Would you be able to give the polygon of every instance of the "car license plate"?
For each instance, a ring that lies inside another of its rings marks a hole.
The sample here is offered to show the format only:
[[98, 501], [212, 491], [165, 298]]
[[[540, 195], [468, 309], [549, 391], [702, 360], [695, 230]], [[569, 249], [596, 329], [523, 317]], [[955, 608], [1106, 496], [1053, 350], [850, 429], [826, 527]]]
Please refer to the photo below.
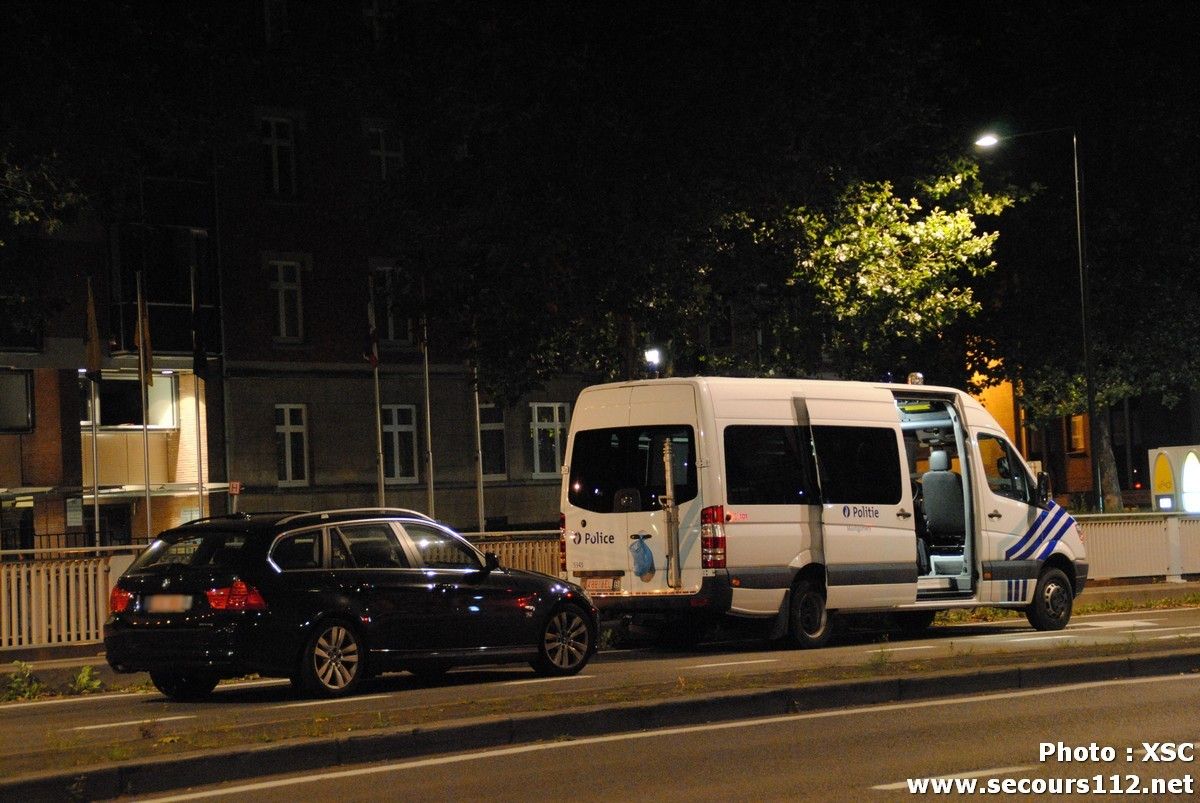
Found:
[[186, 611], [190, 609], [192, 601], [191, 595], [175, 594], [155, 594], [147, 597], [145, 603], [145, 610], [149, 613], [176, 613]]
[[610, 591], [619, 590], [619, 578], [613, 577], [592, 577], [588, 578], [584, 578], [584, 588], [588, 591]]

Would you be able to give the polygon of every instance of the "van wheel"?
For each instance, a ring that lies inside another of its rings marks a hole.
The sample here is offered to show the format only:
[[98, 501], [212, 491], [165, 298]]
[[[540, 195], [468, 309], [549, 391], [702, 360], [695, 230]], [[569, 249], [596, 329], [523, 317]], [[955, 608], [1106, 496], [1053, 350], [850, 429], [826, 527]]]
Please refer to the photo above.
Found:
[[822, 587], [809, 581], [800, 581], [792, 590], [790, 602], [790, 636], [795, 645], [802, 648], [814, 648], [824, 646], [829, 640], [832, 630], [828, 611], [825, 606], [825, 596]]
[[1069, 621], [1073, 607], [1073, 588], [1065, 573], [1058, 569], [1049, 569], [1040, 576], [1035, 589], [1033, 601], [1026, 609], [1027, 619], [1034, 628], [1041, 631], [1063, 630]]
[[905, 635], [914, 636], [924, 633], [932, 623], [936, 615], [936, 611], [905, 611], [893, 614], [893, 618], [899, 630]]

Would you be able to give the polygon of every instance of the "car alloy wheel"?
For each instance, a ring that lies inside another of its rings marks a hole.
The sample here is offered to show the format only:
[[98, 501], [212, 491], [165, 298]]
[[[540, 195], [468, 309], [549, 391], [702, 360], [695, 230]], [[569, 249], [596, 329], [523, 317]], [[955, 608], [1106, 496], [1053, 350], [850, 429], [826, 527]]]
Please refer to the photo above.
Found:
[[341, 623], [326, 623], [318, 628], [309, 642], [305, 657], [304, 675], [310, 690], [325, 696], [336, 696], [349, 693], [357, 684], [361, 676], [363, 651], [356, 633], [349, 627]]
[[538, 657], [532, 665], [539, 673], [550, 675], [568, 675], [578, 673], [589, 659], [594, 639], [591, 625], [582, 611], [574, 605], [564, 605], [552, 614], [543, 627]]

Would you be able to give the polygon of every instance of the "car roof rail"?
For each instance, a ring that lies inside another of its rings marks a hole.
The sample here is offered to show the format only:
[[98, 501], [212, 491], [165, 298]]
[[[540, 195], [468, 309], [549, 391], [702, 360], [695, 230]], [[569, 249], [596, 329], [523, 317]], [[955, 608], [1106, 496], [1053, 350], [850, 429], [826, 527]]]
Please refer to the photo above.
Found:
[[222, 514], [218, 514], [192, 519], [183, 523], [178, 526], [185, 526], [212, 521], [223, 520], [247, 520], [254, 516], [292, 516], [305, 513], [304, 511], [290, 510], [283, 511], [236, 511]]
[[404, 508], [376, 507], [366, 507], [362, 508], [341, 508], [318, 511], [296, 513], [278, 521], [276, 525], [293, 524], [310, 518], [317, 522], [336, 520], [343, 520], [358, 517], [377, 517], [400, 516], [434, 522], [433, 518], [428, 515], [415, 510]]

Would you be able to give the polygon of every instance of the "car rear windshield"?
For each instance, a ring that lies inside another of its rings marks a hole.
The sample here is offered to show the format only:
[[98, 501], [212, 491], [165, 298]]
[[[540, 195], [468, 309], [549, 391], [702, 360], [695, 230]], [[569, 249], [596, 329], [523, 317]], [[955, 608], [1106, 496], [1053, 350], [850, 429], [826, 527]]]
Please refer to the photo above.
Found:
[[170, 534], [153, 542], [134, 564], [133, 569], [146, 569], [171, 566], [194, 567], [231, 567], [239, 565], [243, 562], [248, 536], [241, 532], [206, 531], [202, 532]]
[[622, 427], [580, 431], [575, 435], [570, 469], [569, 502], [574, 506], [597, 513], [654, 511], [662, 509], [659, 497], [665, 493], [664, 446], [669, 442], [671, 446], [674, 495], [677, 504], [694, 499], [698, 493], [693, 428], [685, 425]]

